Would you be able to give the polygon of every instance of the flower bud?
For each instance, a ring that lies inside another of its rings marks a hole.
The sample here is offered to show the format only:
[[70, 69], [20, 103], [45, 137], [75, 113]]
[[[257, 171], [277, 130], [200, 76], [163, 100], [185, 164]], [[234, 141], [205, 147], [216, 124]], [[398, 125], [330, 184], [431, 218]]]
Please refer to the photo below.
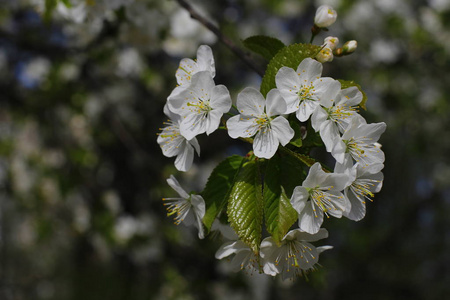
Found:
[[330, 37], [325, 38], [324, 43], [325, 47], [327, 47], [331, 49], [332, 50], [334, 50], [339, 42], [339, 39], [336, 37], [328, 36]]
[[349, 41], [347, 41], [344, 45], [342, 49], [343, 49], [343, 54], [345, 55], [353, 53], [356, 50], [357, 46], [357, 41], [353, 40]]
[[333, 24], [336, 20], [337, 16], [337, 12], [331, 7], [327, 5], [322, 5], [317, 9], [316, 14], [314, 19], [314, 23], [317, 27], [322, 28], [327, 27]]
[[328, 47], [323, 47], [320, 52], [317, 54], [315, 58], [320, 62], [323, 63], [332, 61], [334, 57], [333, 55], [333, 51]]

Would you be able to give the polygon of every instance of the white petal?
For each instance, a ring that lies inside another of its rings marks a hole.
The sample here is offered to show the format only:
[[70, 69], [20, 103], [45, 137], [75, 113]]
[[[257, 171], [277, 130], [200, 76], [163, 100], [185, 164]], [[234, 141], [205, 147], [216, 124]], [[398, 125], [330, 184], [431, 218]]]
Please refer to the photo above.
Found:
[[167, 179], [167, 182], [172, 189], [174, 189], [182, 198], [187, 199], [189, 198], [189, 196], [186, 192], [180, 185], [179, 183], [173, 175], [169, 175], [171, 176]]
[[192, 91], [197, 99], [196, 98], [197, 102], [199, 97], [200, 98], [204, 100], [208, 100], [212, 98], [211, 97], [212, 91], [215, 86], [215, 85], [214, 81], [210, 72], [206, 71], [201, 71], [192, 76], [191, 84], [188, 89], [188, 90]]
[[200, 114], [189, 114], [191, 115], [184, 116], [180, 124], [180, 132], [187, 140], [191, 140], [192, 139], [197, 135], [205, 132], [206, 130], [206, 118], [205, 118]]
[[312, 242], [320, 240], [328, 237], [328, 232], [325, 228], [321, 228], [317, 233], [313, 234], [307, 233], [308, 232], [303, 232], [298, 229], [296, 230], [295, 235], [296, 239], [300, 241]]
[[331, 152], [336, 142], [340, 142], [340, 135], [337, 127], [334, 122], [330, 120], [326, 120], [322, 125], [320, 128], [320, 135], [323, 142], [326, 148], [327, 152]]
[[295, 132], [294, 131], [290, 126], [288, 120], [281, 116], [280, 116], [271, 121], [271, 123], [272, 129], [278, 140], [280, 144], [284, 146], [285, 145], [290, 142], [290, 141], [294, 136]]
[[328, 175], [325, 179], [320, 185], [322, 187], [328, 187], [330, 191], [339, 191], [337, 192], [344, 190], [347, 184], [349, 179], [347, 174], [337, 173], [330, 173], [326, 174]]
[[301, 87], [301, 83], [299, 77], [296, 72], [292, 69], [287, 67], [283, 67], [279, 69], [279, 70], [275, 78], [276, 85], [282, 96], [286, 102], [287, 108], [286, 113], [290, 113], [297, 110], [297, 106], [299, 99], [297, 94]]
[[302, 186], [310, 188], [314, 188], [318, 186], [321, 186], [322, 184], [326, 179], [329, 175], [328, 173], [324, 172], [322, 168], [320, 163], [316, 162], [310, 169], [307, 177], [302, 184]]
[[328, 108], [332, 106], [334, 102], [338, 100], [338, 95], [341, 90], [341, 86], [340, 82], [329, 77], [325, 77], [317, 80], [314, 83], [315, 90], [314, 95], [316, 99], [318, 99], [321, 105]]
[[278, 148], [279, 142], [270, 128], [266, 128], [259, 131], [254, 138], [253, 147], [254, 152], [255, 156], [262, 158], [270, 159], [276, 152]]
[[356, 221], [363, 219], [366, 213], [366, 207], [365, 203], [363, 203], [359, 197], [357, 197], [351, 189], [347, 189], [349, 190], [346, 190], [346, 195], [351, 204], [351, 208], [350, 211], [346, 212], [343, 213], [344, 216], [351, 220]]
[[210, 72], [212, 77], [215, 77], [215, 64], [213, 55], [212, 51], [210, 47], [206, 45], [202, 45], [198, 48], [197, 53], [197, 62], [199, 71], [208, 71]]
[[194, 154], [194, 150], [192, 146], [184, 142], [183, 147], [179, 153], [176, 159], [174, 164], [177, 169], [177, 170], [185, 172], [189, 170], [191, 168], [193, 161]]
[[306, 205], [307, 201], [309, 198], [309, 194], [307, 190], [303, 187], [301, 186], [297, 186], [294, 190], [292, 196], [290, 200], [290, 202], [293, 207], [299, 214], [302, 212]]
[[338, 97], [338, 102], [337, 100], [336, 105], [340, 104], [348, 107], [358, 105], [362, 100], [363, 96], [360, 90], [356, 87], [348, 87], [350, 88], [342, 89], [340, 92], [340, 97]]
[[347, 147], [345, 144], [342, 140], [343, 139], [337, 138], [339, 139], [335, 139], [334, 145], [331, 151], [332, 156], [336, 159], [337, 162], [343, 164], [344, 162]]
[[311, 234], [314, 234], [318, 232], [323, 222], [323, 213], [322, 211], [318, 211], [314, 212], [310, 201], [303, 210], [301, 214], [299, 216], [299, 228], [302, 230]]
[[229, 256], [236, 253], [238, 249], [236, 246], [238, 241], [230, 241], [221, 245], [217, 251], [215, 255], [216, 260], [217, 259], [221, 259]]
[[198, 156], [200, 156], [200, 146], [196, 138], [195, 137], [187, 142], [189, 143], [189, 144], [193, 146], [196, 151]]
[[203, 198], [199, 195], [191, 195], [191, 202], [195, 216], [196, 220], [196, 225], [199, 231], [197, 236], [201, 239], [205, 238], [204, 237], [204, 233], [203, 224], [202, 220], [205, 214], [205, 202]]
[[316, 249], [319, 254], [327, 250], [329, 250], [333, 249], [333, 246], [325, 245], [327, 246], [321, 246], [316, 248]]
[[213, 110], [209, 112], [206, 120], [206, 124], [205, 126], [206, 130], [206, 134], [208, 135], [215, 131], [219, 127], [222, 115], [223, 115], [222, 112], [215, 110]]
[[227, 125], [228, 133], [230, 137], [235, 139], [239, 137], [249, 137], [253, 136], [256, 132], [257, 131], [257, 127], [254, 122], [254, 118], [251, 118], [243, 117], [240, 115], [236, 115], [227, 120]]
[[317, 101], [303, 100], [299, 105], [298, 109], [296, 113], [297, 118], [302, 122], [303, 122], [307, 121], [319, 104]]
[[262, 115], [264, 112], [265, 100], [261, 93], [257, 90], [251, 87], [247, 87], [237, 95], [237, 106], [239, 113], [245, 115], [250, 116], [254, 116], [256, 117]]
[[300, 76], [300, 79], [302, 83], [306, 80], [307, 82], [311, 82], [317, 79], [317, 77], [321, 77], [323, 67], [322, 64], [315, 60], [310, 58], [305, 58], [300, 64], [297, 69], [298, 76]]
[[181, 60], [179, 67], [176, 72], [175, 77], [176, 75], [177, 82], [180, 86], [185, 85], [190, 83], [192, 78], [192, 75], [196, 73], [197, 69], [197, 63], [191, 59], [187, 58], [185, 58]]
[[319, 130], [321, 126], [328, 118], [328, 113], [320, 106], [319, 105], [313, 113], [311, 118], [311, 122], [312, 126], [316, 132], [319, 131]]
[[230, 95], [228, 89], [223, 85], [216, 85], [212, 90], [211, 100], [210, 104], [213, 109], [222, 112], [220, 113], [225, 113], [229, 111], [231, 107], [232, 103]]
[[285, 114], [287, 109], [286, 102], [282, 97], [278, 89], [273, 89], [267, 94], [266, 99], [266, 112], [269, 117]]

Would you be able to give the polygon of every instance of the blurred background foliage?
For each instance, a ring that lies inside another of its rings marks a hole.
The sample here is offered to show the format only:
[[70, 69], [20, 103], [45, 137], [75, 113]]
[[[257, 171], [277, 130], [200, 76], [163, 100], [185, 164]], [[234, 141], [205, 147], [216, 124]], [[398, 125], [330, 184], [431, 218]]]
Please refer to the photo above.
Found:
[[[165, 158], [156, 142], [156, 135], [165, 119], [162, 108], [176, 81], [174, 75], [181, 57], [193, 57], [200, 43], [213, 47], [217, 68], [216, 82], [227, 85], [233, 99], [246, 86], [258, 87], [261, 79], [172, 0], [0, 0], [0, 299], [345, 299], [444, 299], [450, 293], [450, 75], [450, 2], [445, 0], [331, 0], [327, 1], [273, 0], [239, 0], [193, 1], [195, 7], [216, 24], [239, 45], [246, 37], [263, 34], [277, 37], [287, 44], [308, 41], [315, 10], [320, 4], [331, 4], [338, 12], [338, 19], [328, 33], [320, 33], [315, 42], [319, 45], [327, 35], [337, 36], [342, 42], [352, 39], [358, 40], [357, 52], [324, 65], [324, 75], [358, 82], [369, 96], [368, 111], [361, 112], [369, 122], [387, 122], [388, 128], [380, 141], [386, 154], [384, 190], [368, 206], [367, 217], [359, 222], [331, 219], [324, 222], [331, 236], [324, 242], [335, 247], [321, 256], [321, 268], [304, 279], [285, 282], [258, 274], [230, 273], [226, 261], [216, 261], [213, 255], [222, 241], [213, 237], [198, 241], [195, 229], [174, 225], [163, 208], [161, 197], [175, 195], [164, 180], [172, 173], [190, 190], [200, 191], [215, 164], [230, 153], [245, 153], [248, 147], [230, 139], [224, 131], [200, 138], [202, 155], [190, 172], [181, 174], [173, 167], [173, 159]], [[254, 57], [256, 63], [264, 67], [266, 63], [262, 58]]]

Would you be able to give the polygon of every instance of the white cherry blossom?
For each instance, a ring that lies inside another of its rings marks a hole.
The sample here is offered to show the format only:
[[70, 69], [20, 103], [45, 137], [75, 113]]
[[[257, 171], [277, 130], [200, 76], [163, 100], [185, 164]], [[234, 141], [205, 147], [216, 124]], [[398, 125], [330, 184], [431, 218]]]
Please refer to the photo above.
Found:
[[188, 140], [180, 134], [180, 124], [181, 120], [179, 116], [171, 112], [165, 104], [164, 108], [164, 112], [170, 119], [164, 123], [166, 125], [158, 136], [157, 141], [161, 148], [164, 156], [168, 157], [172, 157], [176, 156], [175, 163], [175, 167], [180, 171], [188, 171], [192, 165], [194, 157], [194, 148], [198, 155], [200, 155], [200, 145], [195, 137], [190, 140]]
[[381, 164], [375, 164], [365, 168], [359, 164], [351, 165], [351, 161], [347, 161], [346, 165], [337, 163], [334, 171], [337, 173], [346, 173], [349, 177], [348, 186], [344, 189], [344, 194], [351, 204], [351, 209], [343, 213], [344, 216], [352, 220], [357, 221], [361, 220], [366, 215], [366, 200], [372, 201], [373, 195], [381, 190], [384, 177], [381, 171], [385, 165]]
[[323, 5], [319, 6], [316, 12], [314, 20], [314, 23], [317, 27], [322, 28], [328, 27], [333, 24], [334, 24], [337, 18], [337, 12], [331, 7], [327, 5]]
[[383, 122], [371, 124], [367, 124], [363, 118], [352, 118], [351, 122], [340, 139], [336, 139], [331, 153], [338, 163], [345, 164], [345, 161], [353, 159], [356, 162], [360, 163], [362, 167], [367, 167], [374, 164], [383, 164], [385, 159], [384, 152], [376, 145], [379, 138], [386, 128], [386, 124]]
[[321, 77], [323, 65], [312, 58], [306, 58], [301, 62], [296, 71], [288, 67], [283, 67], [279, 69], [275, 79], [276, 85], [287, 104], [287, 109], [286, 113], [296, 112], [297, 118], [302, 122], [307, 121], [319, 104], [335, 101], [338, 94], [341, 88], [341, 84], [332, 78], [328, 77]]
[[167, 179], [167, 183], [179, 194], [180, 198], [163, 198], [164, 204], [168, 211], [168, 216], [175, 214], [175, 224], [178, 225], [182, 222], [188, 226], [193, 224], [199, 229], [198, 235], [200, 239], [204, 239], [204, 231], [203, 227], [202, 220], [205, 214], [205, 202], [203, 198], [199, 195], [192, 194], [190, 195], [183, 189], [173, 175], [172, 175]]
[[231, 107], [231, 100], [230, 95], [227, 89], [224, 85], [218, 85], [216, 86], [210, 72], [206, 71], [202, 71], [193, 75], [190, 86], [178, 94], [168, 99], [168, 106], [170, 110], [181, 116], [180, 129], [181, 134], [187, 139], [190, 140], [199, 134], [205, 133], [209, 135], [219, 127], [221, 117], [224, 113], [228, 112]]
[[313, 234], [318, 232], [323, 221], [323, 214], [334, 216], [338, 218], [342, 217], [343, 212], [350, 208], [350, 204], [341, 192], [346, 186], [348, 182], [348, 176], [344, 174], [327, 173], [322, 170], [320, 163], [315, 163], [310, 169], [307, 178], [303, 181], [302, 186], [297, 186], [294, 190], [290, 201], [293, 207], [299, 213], [299, 228], [303, 231]]
[[254, 153], [257, 157], [266, 158], [270, 158], [274, 155], [278, 148], [279, 144], [284, 146], [291, 140], [294, 135], [294, 131], [290, 126], [288, 121], [282, 116], [286, 111], [286, 103], [282, 98], [278, 90], [272, 89], [267, 95], [266, 101], [261, 93], [256, 89], [248, 87], [243, 90], [237, 97], [237, 107], [240, 114], [232, 117], [227, 122], [228, 134], [233, 138], [244, 137], [251, 137], [256, 135], [253, 142], [253, 147]]
[[310, 270], [313, 270], [318, 261], [320, 253], [333, 247], [329, 246], [315, 247], [310, 242], [316, 241], [328, 237], [328, 233], [326, 229], [322, 228], [316, 234], [310, 234], [299, 229], [295, 229], [288, 232], [282, 240], [280, 246], [278, 246], [272, 237], [268, 237], [263, 240], [261, 244], [261, 254], [264, 273], [273, 276], [281, 274], [283, 280], [295, 277], [303, 274]]
[[330, 153], [335, 143], [335, 139], [339, 138], [341, 133], [345, 132], [353, 117], [363, 118], [357, 113], [357, 106], [362, 100], [363, 96], [357, 87], [352, 87], [341, 90], [336, 99], [336, 101], [323, 102], [323, 105], [319, 106], [314, 112], [311, 118], [311, 124], [314, 129], [319, 132], [328, 152]]
[[235, 254], [231, 261], [231, 269], [235, 272], [242, 270], [246, 270], [250, 273], [252, 273], [259, 270], [259, 258], [247, 244], [240, 240], [232, 240], [234, 241], [229, 241], [220, 246], [215, 255], [216, 259], [221, 259], [229, 256]]
[[211, 48], [206, 45], [201, 45], [197, 51], [197, 59], [193, 60], [188, 58], [185, 58], [180, 61], [179, 67], [176, 72], [176, 77], [178, 85], [182, 86], [190, 84], [193, 75], [197, 73], [203, 71], [207, 71], [211, 73], [211, 77], [215, 78], [215, 63]]

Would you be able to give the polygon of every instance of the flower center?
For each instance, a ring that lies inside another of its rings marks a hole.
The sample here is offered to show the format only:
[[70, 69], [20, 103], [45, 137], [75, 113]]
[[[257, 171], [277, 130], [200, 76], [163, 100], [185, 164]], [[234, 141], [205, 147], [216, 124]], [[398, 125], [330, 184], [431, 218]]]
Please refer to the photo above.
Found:
[[374, 201], [370, 198], [373, 198], [374, 196], [370, 189], [376, 184], [380, 182], [379, 180], [369, 179], [356, 179], [350, 186], [351, 191], [356, 195], [358, 199], [360, 199], [363, 204], [366, 202], [362, 199], [366, 199], [370, 201]]
[[255, 123], [257, 124], [258, 128], [258, 130], [264, 129], [268, 127], [270, 127], [270, 118], [264, 113], [255, 119]]
[[328, 219], [329, 218], [328, 211], [338, 210], [337, 209], [333, 202], [338, 199], [342, 198], [342, 196], [338, 196], [325, 192], [332, 189], [333, 186], [329, 187], [317, 187], [309, 190], [309, 193], [315, 217], [318, 217], [317, 213], [317, 209], [324, 212]]
[[297, 93], [300, 102], [308, 100], [311, 101], [315, 101], [317, 100], [312, 98], [314, 94], [315, 90], [314, 85], [313, 87], [312, 81], [310, 85], [303, 85]]
[[[275, 265], [281, 265], [284, 272], [289, 272], [293, 271], [295, 275], [302, 275], [308, 269], [302, 270], [300, 261], [302, 261], [311, 266], [312, 267], [314, 265], [316, 258], [313, 253], [313, 249], [306, 243], [296, 240], [286, 240], [282, 246], [275, 260]], [[305, 266], [304, 263], [302, 265]]]
[[328, 119], [336, 123], [338, 127], [342, 130], [345, 130], [348, 123], [356, 111], [356, 107], [341, 105], [337, 105], [339, 106], [334, 106], [330, 108], [323, 108], [327, 111], [328, 115]]
[[187, 106], [191, 108], [189, 108], [191, 112], [198, 114], [206, 115], [207, 114], [212, 110], [212, 107], [210, 105], [210, 101], [209, 99], [205, 100], [200, 98], [199, 97], [197, 102], [189, 102], [188, 101]]
[[178, 225], [185, 219], [189, 212], [192, 205], [190, 201], [190, 196], [189, 199], [179, 198], [164, 198], [161, 200], [166, 201], [168, 201], [164, 203], [164, 207], [165, 205], [168, 212], [166, 216], [170, 216], [176, 214], [174, 222], [174, 224]]

